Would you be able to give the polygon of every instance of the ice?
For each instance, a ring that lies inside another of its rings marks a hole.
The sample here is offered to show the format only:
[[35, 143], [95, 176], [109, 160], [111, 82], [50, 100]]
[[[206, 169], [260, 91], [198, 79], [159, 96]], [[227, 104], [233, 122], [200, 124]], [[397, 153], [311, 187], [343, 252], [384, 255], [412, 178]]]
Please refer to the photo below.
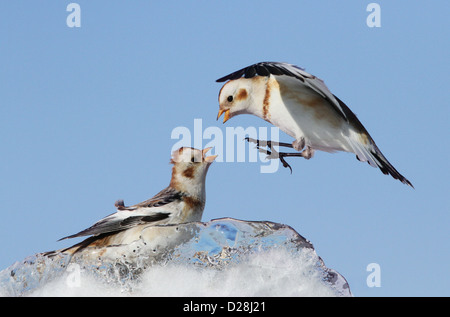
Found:
[[204, 223], [198, 222], [179, 225], [159, 226], [149, 226], [142, 230], [140, 239], [127, 245], [114, 246], [99, 248], [89, 248], [72, 256], [57, 252], [50, 255], [37, 254], [15, 264], [0, 272], [0, 295], [5, 296], [352, 296], [349, 286], [344, 277], [335, 271], [325, 266], [322, 260], [316, 253], [311, 243], [289, 226], [266, 221], [262, 222], [243, 221], [229, 218], [223, 218]]

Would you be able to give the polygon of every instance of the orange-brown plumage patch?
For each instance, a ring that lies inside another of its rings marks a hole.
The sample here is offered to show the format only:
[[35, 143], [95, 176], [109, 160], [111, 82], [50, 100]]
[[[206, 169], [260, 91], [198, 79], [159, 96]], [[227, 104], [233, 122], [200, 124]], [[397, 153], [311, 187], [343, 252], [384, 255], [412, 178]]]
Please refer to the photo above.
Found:
[[243, 100], [247, 98], [248, 97], [248, 93], [246, 89], [242, 88], [241, 87], [238, 92], [235, 99], [239, 101], [239, 100]]
[[270, 99], [271, 93], [270, 94], [271, 89], [271, 85], [269, 81], [266, 86], [264, 99], [263, 100], [263, 116], [264, 120], [269, 120], [268, 116], [269, 116]]
[[[100, 238], [96, 238], [95, 236], [90, 237], [79, 243], [71, 247], [64, 250], [62, 251], [65, 253], [70, 254], [74, 254], [86, 248], [104, 247], [108, 246], [115, 245], [113, 242], [117, 239], [117, 234], [110, 234]], [[106, 249], [99, 254], [101, 257], [106, 250]]]
[[183, 200], [185, 203], [187, 208], [191, 209], [195, 209], [200, 207], [205, 204], [204, 203], [204, 202], [200, 200], [190, 196], [185, 196], [184, 195]]
[[179, 187], [179, 183], [176, 177], [173, 176], [178, 174], [177, 173], [176, 165], [174, 165], [172, 169], [172, 175], [171, 180], [169, 186], [173, 188], [177, 188]]
[[115, 235], [110, 235], [96, 240], [89, 244], [88, 246], [91, 247], [100, 247], [109, 246], [113, 244], [113, 240], [116, 239]]
[[183, 171], [182, 175], [187, 178], [193, 178], [195, 173], [195, 168], [196, 170], [195, 166], [191, 166], [189, 167]]
[[320, 120], [326, 121], [333, 126], [338, 127], [342, 124], [342, 120], [340, 116], [337, 115], [331, 104], [326, 99], [319, 95], [313, 92], [309, 92], [301, 89], [293, 89], [293, 87], [289, 87], [281, 82], [279, 84], [280, 93], [284, 98], [288, 98], [293, 100], [297, 103], [302, 106], [303, 111], [307, 112], [313, 115], [315, 119]]

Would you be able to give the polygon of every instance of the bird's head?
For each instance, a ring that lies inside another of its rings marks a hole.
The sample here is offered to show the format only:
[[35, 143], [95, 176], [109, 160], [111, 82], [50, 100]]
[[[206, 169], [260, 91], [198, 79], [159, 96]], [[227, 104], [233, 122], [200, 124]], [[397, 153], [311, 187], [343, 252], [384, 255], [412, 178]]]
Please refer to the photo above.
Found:
[[206, 152], [210, 152], [211, 148], [207, 148], [200, 150], [188, 147], [182, 147], [172, 153], [172, 158], [170, 162], [174, 165], [172, 171], [172, 177], [170, 185], [172, 187], [183, 192], [189, 193], [193, 195], [199, 195], [204, 194], [204, 188], [206, 176], [209, 167], [214, 161], [218, 155], [206, 156]]
[[225, 113], [223, 123], [227, 121], [232, 117], [240, 114], [251, 113], [248, 109], [252, 106], [253, 100], [253, 96], [252, 98], [253, 90], [259, 86], [254, 84], [254, 79], [239, 78], [241, 79], [232, 80], [228, 81], [221, 89], [219, 93], [219, 105], [220, 109], [217, 117], [217, 121], [223, 113]]

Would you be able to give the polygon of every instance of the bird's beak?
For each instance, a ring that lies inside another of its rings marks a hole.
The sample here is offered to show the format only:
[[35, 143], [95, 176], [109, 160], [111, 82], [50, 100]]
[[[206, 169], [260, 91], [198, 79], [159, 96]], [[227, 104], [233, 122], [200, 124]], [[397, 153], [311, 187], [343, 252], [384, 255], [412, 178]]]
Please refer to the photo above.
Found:
[[224, 123], [229, 120], [230, 116], [230, 109], [225, 110], [223, 109], [219, 109], [218, 115], [217, 117], [217, 121], [225, 111], [225, 114], [223, 122]]
[[205, 157], [205, 154], [211, 150], [212, 148], [213, 147], [209, 147], [202, 150], [202, 155], [204, 159], [207, 163], [211, 163], [215, 160], [218, 155], [214, 155]]

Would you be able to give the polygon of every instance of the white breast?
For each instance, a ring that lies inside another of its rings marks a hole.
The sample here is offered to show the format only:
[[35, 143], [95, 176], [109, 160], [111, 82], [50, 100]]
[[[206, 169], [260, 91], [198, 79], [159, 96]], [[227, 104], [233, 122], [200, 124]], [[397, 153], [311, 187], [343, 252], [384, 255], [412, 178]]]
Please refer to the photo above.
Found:
[[287, 76], [271, 76], [267, 86], [271, 88], [268, 116], [268, 121], [277, 126], [283, 131], [297, 140], [304, 137], [307, 145], [315, 149], [329, 152], [340, 151], [353, 151], [348, 142], [349, 130], [349, 126], [345, 120], [329, 105], [327, 100], [307, 86], [301, 84], [300, 80]]

